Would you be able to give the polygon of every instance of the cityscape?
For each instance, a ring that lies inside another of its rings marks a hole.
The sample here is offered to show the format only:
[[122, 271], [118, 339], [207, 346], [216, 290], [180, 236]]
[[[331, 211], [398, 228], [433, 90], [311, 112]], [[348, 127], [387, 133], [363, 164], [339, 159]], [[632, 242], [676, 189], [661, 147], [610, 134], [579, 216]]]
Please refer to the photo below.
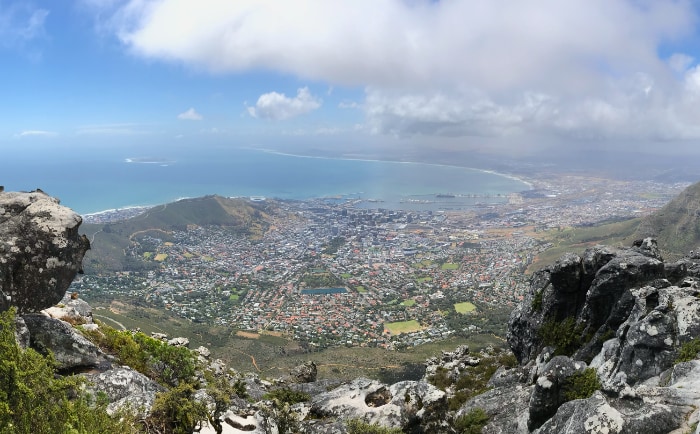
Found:
[[[168, 235], [175, 241], [163, 241], [155, 230], [134, 239], [128, 254], [153, 266], [145, 270], [131, 270], [103, 275], [84, 275], [72, 287], [99, 307], [100, 295], [138, 299], [191, 321], [229, 327], [243, 337], [261, 333], [271, 333], [299, 341], [313, 349], [336, 345], [373, 346], [394, 349], [440, 340], [456, 334], [499, 332], [506, 325], [487, 325], [477, 312], [489, 308], [507, 313], [520, 301], [529, 281], [528, 266], [552, 245], [540, 235], [550, 231], [645, 215], [661, 207], [687, 184], [668, 184], [568, 176], [555, 179], [532, 179], [533, 190], [509, 196], [507, 203], [477, 207], [469, 211], [406, 211], [357, 207], [358, 202], [323, 199], [277, 202], [288, 218], [277, 218], [261, 239], [251, 239], [231, 232], [227, 228], [194, 226]], [[133, 209], [86, 216], [88, 222], [124, 218], [136, 213]]]

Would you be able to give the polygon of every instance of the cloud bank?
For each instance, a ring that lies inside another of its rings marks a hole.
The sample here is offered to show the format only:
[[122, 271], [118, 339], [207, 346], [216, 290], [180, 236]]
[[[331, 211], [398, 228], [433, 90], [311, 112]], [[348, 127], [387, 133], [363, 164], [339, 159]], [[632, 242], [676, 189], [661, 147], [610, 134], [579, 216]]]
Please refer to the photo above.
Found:
[[[110, 24], [124, 45], [137, 56], [173, 61], [216, 73], [235, 73], [254, 70], [271, 70], [333, 85], [356, 86], [365, 90], [364, 110], [367, 123], [375, 132], [403, 136], [420, 135], [473, 136], [527, 133], [563, 135], [572, 138], [640, 138], [650, 140], [700, 138], [699, 73], [696, 60], [682, 49], [682, 42], [694, 34], [699, 14], [690, 0], [639, 1], [635, 0], [536, 0], [525, 2], [513, 0], [353, 0], [299, 0], [291, 3], [272, 0], [205, 0], [197, 3], [183, 0], [133, 0], [112, 8]], [[285, 119], [319, 107], [320, 102], [300, 92], [295, 99], [273, 92], [261, 96], [249, 113], [258, 118]], [[665, 56], [658, 55], [669, 47], [678, 47]]]

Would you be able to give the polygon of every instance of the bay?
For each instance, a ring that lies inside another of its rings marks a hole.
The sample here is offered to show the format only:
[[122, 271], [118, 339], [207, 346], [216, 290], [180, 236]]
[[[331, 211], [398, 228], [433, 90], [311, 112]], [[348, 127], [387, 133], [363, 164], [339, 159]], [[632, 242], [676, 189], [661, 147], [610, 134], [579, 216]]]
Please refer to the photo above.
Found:
[[0, 184], [5, 186], [6, 191], [42, 189], [79, 213], [91, 213], [111, 209], [167, 203], [181, 198], [217, 194], [225, 196], [257, 196], [286, 199], [334, 198], [338, 200], [358, 199], [358, 206], [395, 209], [463, 209], [478, 204], [503, 202], [508, 194], [529, 189], [529, 185], [515, 178], [480, 170], [436, 164], [308, 157], [283, 154], [257, 149], [236, 148], [196, 149], [172, 149], [142, 156], [137, 148], [126, 151], [94, 152], [66, 155], [55, 153], [49, 158], [35, 159], [28, 155], [4, 159], [0, 164]]

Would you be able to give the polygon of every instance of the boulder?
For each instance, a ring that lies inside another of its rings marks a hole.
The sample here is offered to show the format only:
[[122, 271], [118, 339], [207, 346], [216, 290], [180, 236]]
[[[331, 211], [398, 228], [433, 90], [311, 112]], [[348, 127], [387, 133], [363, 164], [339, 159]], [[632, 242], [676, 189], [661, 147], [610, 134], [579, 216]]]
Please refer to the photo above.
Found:
[[564, 403], [568, 401], [566, 394], [569, 389], [567, 386], [567, 381], [574, 373], [582, 371], [586, 367], [585, 363], [579, 362], [575, 362], [568, 357], [564, 356], [556, 356], [549, 361], [545, 366], [535, 382], [534, 387], [529, 400], [529, 415], [528, 426], [531, 430], [538, 427], [556, 413], [558, 408]]
[[77, 273], [81, 271], [82, 258], [89, 247], [89, 240], [77, 232], [82, 221], [81, 217], [70, 209], [59, 205], [59, 201], [38, 190], [30, 193], [0, 192], [0, 311], [15, 305], [19, 314], [41, 311], [52, 306], [61, 300]]
[[311, 383], [316, 381], [317, 375], [317, 369], [316, 364], [312, 361], [308, 361], [292, 369], [290, 373], [291, 381], [297, 383]]
[[100, 349], [75, 330], [69, 323], [40, 314], [30, 314], [22, 316], [30, 333], [30, 346], [43, 354], [52, 353], [58, 364], [58, 368], [62, 370], [71, 370], [84, 367], [95, 367], [102, 364], [107, 363], [107, 359]]
[[100, 392], [105, 393], [110, 401], [107, 411], [111, 414], [120, 410], [127, 410], [135, 414], [142, 415], [148, 414], [155, 400], [156, 393], [163, 392], [164, 388], [144, 375], [128, 367], [119, 367], [97, 374], [90, 374], [86, 375], [88, 382], [87, 391], [95, 395]]
[[405, 381], [389, 386], [372, 379], [358, 378], [347, 384], [326, 393], [313, 397], [311, 403], [311, 412], [312, 416], [335, 418], [344, 420], [359, 419], [371, 424], [378, 424], [382, 426], [396, 428], [431, 427], [438, 430], [428, 432], [440, 432], [436, 427], [444, 422], [447, 405], [445, 393], [430, 384], [423, 381]]

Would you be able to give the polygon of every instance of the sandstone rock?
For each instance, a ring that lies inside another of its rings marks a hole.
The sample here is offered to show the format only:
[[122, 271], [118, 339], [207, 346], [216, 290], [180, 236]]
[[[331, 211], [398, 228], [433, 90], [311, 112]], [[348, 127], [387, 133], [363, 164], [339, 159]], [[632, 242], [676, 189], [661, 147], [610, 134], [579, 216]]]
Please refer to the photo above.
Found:
[[316, 381], [317, 375], [317, 368], [315, 363], [311, 361], [308, 361], [292, 369], [290, 373], [291, 380], [296, 383], [310, 383]]
[[425, 382], [405, 381], [388, 386], [377, 381], [359, 377], [348, 384], [313, 398], [311, 404], [311, 414], [318, 417], [330, 417], [344, 420], [355, 419], [360, 419], [372, 424], [376, 423], [382, 426], [399, 428], [403, 427], [424, 426], [435, 427], [443, 421], [446, 408], [446, 401], [444, 392]]
[[87, 391], [94, 395], [99, 392], [103, 392], [108, 396], [110, 403], [107, 410], [111, 414], [122, 409], [128, 410], [139, 415], [144, 415], [148, 414], [154, 402], [156, 393], [164, 391], [164, 388], [148, 378], [144, 375], [128, 367], [118, 367], [102, 373], [89, 375], [85, 375], [89, 381]]
[[23, 317], [30, 332], [30, 346], [44, 354], [51, 352], [58, 363], [58, 369], [72, 369], [80, 367], [94, 367], [106, 362], [105, 356], [100, 349], [81, 335], [66, 322], [49, 317], [43, 314], [30, 314]]
[[184, 337], [177, 337], [167, 341], [168, 344], [172, 346], [183, 347], [188, 347], [189, 345], [189, 339], [188, 339]]
[[536, 381], [529, 402], [529, 415], [528, 426], [531, 430], [538, 427], [556, 413], [561, 404], [568, 400], [566, 396], [567, 388], [567, 381], [574, 373], [582, 371], [587, 366], [582, 362], [575, 362], [568, 357], [564, 356], [556, 356], [549, 361], [545, 366]]
[[482, 431], [483, 434], [507, 433], [512, 434], [525, 434], [529, 432], [527, 424], [530, 395], [534, 386], [519, 384], [515, 384], [510, 386], [494, 388], [467, 401], [456, 414], [456, 419], [477, 408], [482, 409], [489, 417], [489, 421]]
[[81, 217], [70, 209], [59, 205], [59, 201], [39, 191], [30, 193], [0, 192], [0, 309], [5, 310], [11, 306], [16, 306], [19, 314], [39, 311], [50, 307], [61, 300], [74, 277], [81, 269], [82, 258], [89, 247], [88, 238], [79, 235], [78, 228], [82, 221]]

